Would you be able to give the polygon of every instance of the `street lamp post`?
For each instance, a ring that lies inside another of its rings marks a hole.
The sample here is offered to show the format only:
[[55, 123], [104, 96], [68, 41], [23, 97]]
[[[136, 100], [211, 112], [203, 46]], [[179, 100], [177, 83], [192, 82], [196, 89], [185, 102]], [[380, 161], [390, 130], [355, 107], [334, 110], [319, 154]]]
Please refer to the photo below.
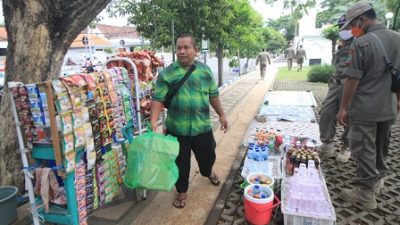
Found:
[[390, 19], [392, 19], [394, 15], [392, 12], [389, 12], [385, 14], [385, 17], [387, 21], [387, 28], [389, 28], [390, 23]]

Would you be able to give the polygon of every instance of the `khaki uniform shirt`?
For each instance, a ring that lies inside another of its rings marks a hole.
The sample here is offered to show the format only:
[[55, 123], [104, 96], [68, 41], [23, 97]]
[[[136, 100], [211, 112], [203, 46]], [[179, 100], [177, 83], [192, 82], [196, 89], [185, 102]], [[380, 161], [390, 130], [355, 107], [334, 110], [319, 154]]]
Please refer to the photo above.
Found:
[[257, 58], [256, 63], [256, 64], [260, 63], [260, 65], [264, 65], [271, 64], [270, 58], [268, 53], [266, 52], [263, 52], [259, 53], [259, 54]]
[[335, 52], [334, 59], [334, 63], [335, 71], [333, 75], [333, 78], [339, 80], [345, 79], [346, 77], [343, 73], [344, 69], [346, 68], [346, 64], [350, 50], [351, 42], [352, 44], [353, 39], [351, 39], [344, 42], [344, 46], [340, 49]]
[[349, 57], [347, 61], [347, 66], [344, 71], [344, 74], [351, 78], [359, 79], [359, 84], [351, 103], [349, 111], [351, 119], [357, 121], [376, 122], [380, 122], [392, 120], [397, 117], [397, 107], [396, 96], [391, 90], [391, 75], [385, 64], [383, 51], [375, 38], [369, 33], [374, 32], [382, 42], [395, 67], [400, 68], [400, 57], [398, 57], [400, 50], [400, 34], [390, 30], [386, 29], [384, 25], [379, 24], [370, 27], [366, 34], [356, 39], [351, 45]]
[[295, 53], [294, 48], [291, 47], [287, 49], [287, 59], [294, 59], [295, 57]]
[[297, 59], [304, 59], [306, 55], [306, 54], [305, 50], [301, 48], [301, 49], [298, 50], [296, 56]]

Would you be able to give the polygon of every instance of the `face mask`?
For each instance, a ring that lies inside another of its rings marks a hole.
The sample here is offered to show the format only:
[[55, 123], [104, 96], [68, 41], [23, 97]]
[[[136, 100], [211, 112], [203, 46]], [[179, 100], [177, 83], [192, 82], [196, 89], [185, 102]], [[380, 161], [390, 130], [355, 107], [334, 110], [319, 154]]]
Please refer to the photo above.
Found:
[[339, 32], [339, 35], [342, 40], [348, 40], [352, 38], [353, 37], [352, 32], [351, 30], [343, 30]]
[[357, 25], [353, 27], [352, 25], [351, 30], [351, 34], [355, 37], [359, 37], [363, 35], [364, 35], [364, 31], [363, 28], [359, 27], [359, 24], [360, 20], [358, 20]]

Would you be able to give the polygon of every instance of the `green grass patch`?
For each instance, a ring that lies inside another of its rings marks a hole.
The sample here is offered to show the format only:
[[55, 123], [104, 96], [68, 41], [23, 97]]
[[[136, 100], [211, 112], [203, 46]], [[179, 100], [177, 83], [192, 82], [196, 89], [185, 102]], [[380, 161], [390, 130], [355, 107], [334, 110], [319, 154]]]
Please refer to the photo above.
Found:
[[291, 71], [289, 71], [287, 67], [281, 67], [283, 68], [279, 68], [276, 78], [276, 80], [307, 80], [307, 75], [310, 69], [310, 67], [303, 67], [303, 69], [302, 70], [298, 72], [297, 69], [297, 67], [293, 67]]

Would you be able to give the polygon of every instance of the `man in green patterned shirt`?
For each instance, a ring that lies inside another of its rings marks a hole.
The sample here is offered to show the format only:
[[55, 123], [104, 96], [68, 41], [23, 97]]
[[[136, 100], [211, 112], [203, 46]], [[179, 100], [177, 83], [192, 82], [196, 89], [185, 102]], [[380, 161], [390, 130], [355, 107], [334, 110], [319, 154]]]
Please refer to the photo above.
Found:
[[180, 144], [180, 148], [176, 163], [179, 169], [179, 176], [176, 187], [178, 193], [173, 201], [173, 205], [177, 208], [182, 208], [186, 205], [187, 192], [189, 184], [190, 167], [191, 151], [193, 150], [198, 164], [201, 175], [208, 178], [213, 185], [219, 185], [220, 181], [218, 177], [212, 170], [216, 158], [215, 153], [216, 143], [212, 131], [209, 107], [210, 104], [218, 114], [221, 125], [221, 130], [226, 132], [228, 128], [228, 123], [219, 99], [218, 87], [214, 80], [213, 75], [210, 69], [207, 65], [195, 60], [198, 49], [196, 47], [195, 41], [192, 35], [184, 34], [177, 39], [176, 46], [176, 51], [178, 60], [160, 72], [156, 84], [151, 106], [151, 114], [150, 121], [153, 131], [157, 130], [157, 121], [167, 94], [170, 88], [181, 80], [192, 65], [195, 64], [195, 69], [189, 77], [183, 84], [173, 98], [168, 108], [168, 113], [166, 121], [167, 133], [177, 137]]

